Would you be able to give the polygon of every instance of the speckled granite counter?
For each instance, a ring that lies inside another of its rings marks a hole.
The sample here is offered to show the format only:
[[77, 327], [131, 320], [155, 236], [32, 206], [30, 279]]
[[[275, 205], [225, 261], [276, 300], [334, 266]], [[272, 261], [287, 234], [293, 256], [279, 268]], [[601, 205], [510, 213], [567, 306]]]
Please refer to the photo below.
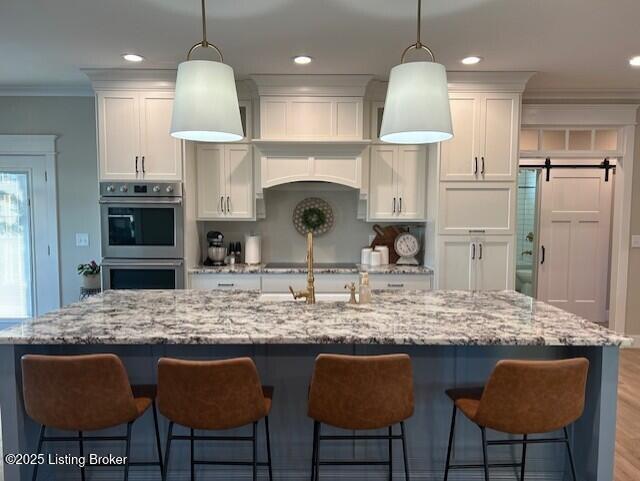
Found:
[[[362, 272], [367, 272], [375, 274], [407, 274], [432, 275], [434, 270], [429, 267], [423, 266], [395, 265], [391, 264], [373, 267], [355, 263], [353, 268], [349, 267], [317, 266], [314, 269], [314, 274], [356, 274]], [[298, 267], [270, 267], [265, 264], [254, 265], [238, 264], [237, 265], [217, 266], [200, 266], [188, 269], [188, 274], [302, 274], [306, 273], [306, 268]]]
[[270, 302], [262, 300], [258, 292], [191, 290], [151, 291], [110, 291], [0, 332], [0, 343], [5, 344], [380, 344], [403, 345], [491, 345], [618, 346], [628, 344], [630, 340], [569, 313], [512, 291], [496, 292], [442, 291], [381, 291], [375, 293], [373, 303], [366, 305], [352, 305], [342, 302], [320, 302], [311, 306], [292, 301]]

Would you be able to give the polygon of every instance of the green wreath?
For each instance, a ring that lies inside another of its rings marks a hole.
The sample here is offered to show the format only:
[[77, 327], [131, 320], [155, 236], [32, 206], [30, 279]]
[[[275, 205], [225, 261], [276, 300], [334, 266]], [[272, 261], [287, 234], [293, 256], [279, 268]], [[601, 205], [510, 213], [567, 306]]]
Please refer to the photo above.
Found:
[[319, 208], [315, 207], [311, 207], [304, 210], [302, 214], [302, 225], [309, 230], [315, 230], [323, 226], [326, 222], [326, 215], [324, 211]]

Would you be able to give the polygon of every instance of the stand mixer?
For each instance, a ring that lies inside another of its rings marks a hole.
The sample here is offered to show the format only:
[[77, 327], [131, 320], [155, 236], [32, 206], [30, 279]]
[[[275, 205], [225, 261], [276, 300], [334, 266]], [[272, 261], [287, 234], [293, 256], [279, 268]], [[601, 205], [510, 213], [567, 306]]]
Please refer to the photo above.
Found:
[[217, 231], [210, 231], [206, 234], [208, 245], [208, 258], [204, 263], [205, 265], [220, 266], [224, 265], [224, 261], [226, 253], [226, 250], [223, 245], [223, 241], [224, 237], [222, 233]]

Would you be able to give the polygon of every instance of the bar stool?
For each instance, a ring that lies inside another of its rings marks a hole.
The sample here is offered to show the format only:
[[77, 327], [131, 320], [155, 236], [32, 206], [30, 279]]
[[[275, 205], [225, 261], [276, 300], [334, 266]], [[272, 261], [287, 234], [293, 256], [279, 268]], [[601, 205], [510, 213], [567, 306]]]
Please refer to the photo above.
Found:
[[[84, 441], [125, 441], [126, 461], [124, 465], [124, 481], [128, 480], [129, 466], [158, 465], [163, 473], [156, 408], [152, 397], [145, 396], [135, 397], [131, 389], [139, 389], [130, 385], [125, 367], [117, 356], [112, 354], [97, 354], [93, 355], [65, 356], [29, 355], [22, 356], [22, 374], [24, 403], [27, 414], [41, 425], [36, 454], [41, 454], [43, 442], [57, 442], [78, 441], [80, 456], [84, 456]], [[129, 462], [132, 424], [145, 413], [150, 405], [153, 409], [153, 413], [158, 461], [154, 462]], [[123, 424], [127, 425], [126, 436], [85, 436], [84, 432], [116, 427]], [[45, 436], [46, 428], [78, 432], [78, 436]], [[37, 480], [38, 464], [34, 464], [32, 480]], [[85, 481], [85, 468], [81, 467], [81, 479]], [[145, 391], [153, 396], [153, 387], [147, 387]], [[99, 464], [91, 466], [105, 466]]]
[[[452, 389], [445, 392], [454, 401], [444, 478], [447, 481], [449, 469], [464, 469], [483, 468], [485, 481], [489, 481], [489, 467], [520, 467], [520, 481], [524, 480], [527, 444], [562, 443], [566, 446], [573, 479], [576, 481], [576, 472], [567, 427], [582, 416], [585, 402], [585, 390], [589, 361], [583, 358], [553, 361], [529, 361], [507, 360], [499, 361], [484, 387], [465, 389]], [[477, 465], [468, 464], [450, 465], [457, 409], [481, 429], [483, 456], [483, 464]], [[521, 463], [503, 464], [488, 464], [487, 446], [523, 444]], [[487, 441], [486, 428], [510, 434], [522, 435], [522, 439]], [[531, 434], [547, 433], [563, 429], [563, 437], [528, 439]]]
[[[268, 466], [269, 480], [272, 480], [271, 453], [268, 416], [272, 403], [273, 388], [262, 386], [256, 366], [250, 358], [241, 358], [211, 361], [193, 361], [165, 358], [160, 358], [158, 365], [158, 403], [160, 412], [170, 421], [168, 430], [165, 457], [165, 469], [163, 481], [167, 480], [171, 443], [175, 440], [190, 440], [190, 459], [191, 479], [195, 480], [195, 465], [235, 465], [252, 466], [253, 481], [257, 480], [257, 466]], [[207, 461], [194, 459], [194, 445], [197, 440], [216, 441], [252, 441], [253, 456], [251, 461]], [[252, 423], [252, 436], [196, 436], [194, 430], [223, 430], [245, 426]], [[267, 462], [257, 462], [257, 424], [263, 418], [265, 423]], [[189, 436], [173, 434], [174, 423], [189, 428], [190, 432]]]
[[[412, 368], [410, 357], [404, 354], [373, 356], [351, 356], [327, 354], [322, 354], [317, 357], [309, 392], [308, 414], [314, 421], [314, 433], [311, 476], [311, 481], [319, 481], [319, 466], [324, 465], [384, 465], [389, 467], [389, 480], [392, 480], [393, 460], [393, 440], [402, 440], [405, 475], [406, 481], [410, 480], [408, 467], [404, 421], [413, 415], [414, 407]], [[320, 442], [326, 440], [388, 440], [388, 461], [320, 461]], [[370, 430], [388, 428], [388, 435], [321, 435], [322, 423], [335, 427], [350, 430]], [[400, 423], [401, 435], [394, 435], [392, 426]]]

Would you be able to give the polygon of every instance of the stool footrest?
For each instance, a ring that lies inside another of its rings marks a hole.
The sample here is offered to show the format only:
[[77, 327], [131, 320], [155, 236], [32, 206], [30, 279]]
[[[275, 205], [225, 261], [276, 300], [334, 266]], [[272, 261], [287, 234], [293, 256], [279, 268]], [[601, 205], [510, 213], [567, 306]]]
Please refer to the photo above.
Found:
[[341, 435], [323, 435], [318, 438], [321, 440], [401, 440], [403, 436], [397, 435]]
[[318, 465], [331, 465], [335, 466], [348, 465], [360, 466], [367, 465], [383, 465], [387, 466], [390, 465], [390, 461], [359, 461], [355, 460], [351, 461], [345, 460], [344, 461], [338, 460], [332, 461], [319, 461]]
[[503, 445], [526, 444], [553, 443], [561, 443], [570, 441], [566, 438], [540, 438], [538, 439], [527, 439], [526, 441], [522, 439], [498, 440], [487, 441], [487, 445], [491, 446], [494, 445]]
[[[194, 460], [193, 463], [195, 465], [217, 465], [238, 466], [252, 466], [254, 462], [250, 461], [222, 461]], [[268, 462], [256, 462], [256, 466], [268, 466]]]
[[196, 435], [192, 436], [184, 435], [172, 435], [170, 440], [183, 440], [206, 441], [253, 441], [253, 436], [200, 436]]
[[[450, 465], [448, 469], [483, 469], [485, 464], [458, 464], [456, 465]], [[523, 465], [520, 463], [496, 463], [492, 464], [488, 464], [488, 467], [493, 468], [503, 468], [520, 467]]]

